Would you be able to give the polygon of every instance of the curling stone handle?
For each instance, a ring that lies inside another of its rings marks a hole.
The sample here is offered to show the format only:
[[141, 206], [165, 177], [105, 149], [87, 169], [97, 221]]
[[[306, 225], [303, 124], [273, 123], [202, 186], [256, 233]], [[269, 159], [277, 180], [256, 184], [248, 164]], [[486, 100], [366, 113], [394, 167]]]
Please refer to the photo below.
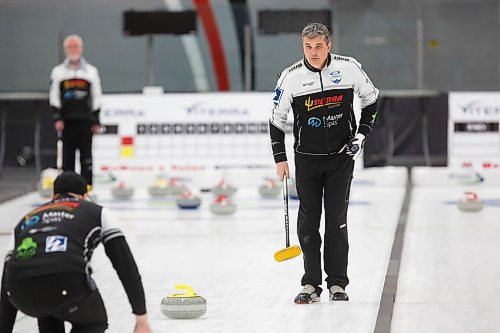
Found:
[[188, 296], [194, 296], [196, 295], [193, 288], [191, 286], [182, 284], [177, 284], [179, 285], [175, 285], [175, 288], [179, 290], [186, 290], [187, 292], [183, 294], [185, 295]]

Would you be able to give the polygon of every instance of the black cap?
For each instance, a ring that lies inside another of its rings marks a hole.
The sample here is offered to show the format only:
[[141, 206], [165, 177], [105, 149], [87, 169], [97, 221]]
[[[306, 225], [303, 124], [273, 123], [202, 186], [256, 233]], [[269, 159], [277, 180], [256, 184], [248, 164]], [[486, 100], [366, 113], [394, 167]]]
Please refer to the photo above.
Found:
[[74, 172], [70, 171], [65, 171], [56, 178], [54, 182], [54, 194], [67, 193], [73, 193], [81, 195], [87, 193], [87, 184], [84, 178]]

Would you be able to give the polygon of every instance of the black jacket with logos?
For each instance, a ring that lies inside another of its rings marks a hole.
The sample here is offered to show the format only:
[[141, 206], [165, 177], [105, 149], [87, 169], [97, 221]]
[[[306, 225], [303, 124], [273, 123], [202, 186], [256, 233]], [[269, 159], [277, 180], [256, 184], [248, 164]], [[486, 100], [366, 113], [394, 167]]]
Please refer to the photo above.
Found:
[[42, 205], [25, 215], [15, 227], [11, 236], [9, 248], [5, 261], [0, 294], [0, 331], [3, 325], [11, 326], [14, 322], [6, 323], [4, 317], [14, 321], [16, 309], [9, 303], [7, 294], [9, 282], [57, 274], [79, 274], [87, 279], [90, 288], [96, 288], [91, 275], [91, 257], [96, 247], [102, 242], [106, 253], [110, 259], [123, 285], [134, 313], [139, 315], [146, 313], [144, 292], [140, 276], [133, 256], [122, 232], [118, 227], [118, 221], [111, 211], [96, 204], [65, 195]]
[[[343, 151], [346, 143], [355, 136], [357, 132], [366, 136], [370, 133], [376, 117], [377, 109], [378, 90], [372, 83], [357, 61], [351, 57], [329, 54], [325, 68], [319, 70], [311, 66], [306, 59], [302, 59], [284, 70], [279, 76], [273, 99], [274, 106], [270, 116], [270, 132], [273, 154], [276, 163], [287, 160], [285, 146], [285, 129], [288, 113], [292, 108], [294, 119], [293, 131], [295, 140], [294, 147], [295, 153], [314, 158], [328, 157]], [[358, 127], [353, 108], [354, 95], [360, 98], [362, 112]]]

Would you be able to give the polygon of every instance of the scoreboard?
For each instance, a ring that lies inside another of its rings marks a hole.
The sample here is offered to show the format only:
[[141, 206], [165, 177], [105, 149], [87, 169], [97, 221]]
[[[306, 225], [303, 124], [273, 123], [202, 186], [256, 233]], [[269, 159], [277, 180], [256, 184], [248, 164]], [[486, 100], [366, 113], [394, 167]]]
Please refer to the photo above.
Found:
[[500, 92], [450, 92], [449, 97], [448, 140], [448, 166], [455, 168], [492, 169], [500, 169], [500, 133], [499, 129], [500, 119]]

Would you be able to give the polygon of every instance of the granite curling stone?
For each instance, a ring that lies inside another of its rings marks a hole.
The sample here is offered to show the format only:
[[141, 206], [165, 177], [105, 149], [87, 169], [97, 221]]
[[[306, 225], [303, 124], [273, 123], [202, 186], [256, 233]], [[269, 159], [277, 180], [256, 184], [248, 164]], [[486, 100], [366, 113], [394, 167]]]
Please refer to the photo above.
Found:
[[267, 179], [264, 184], [262, 184], [259, 188], [259, 192], [262, 197], [266, 198], [270, 198], [275, 197], [282, 193], [282, 187], [278, 185], [276, 181], [272, 179]]
[[213, 214], [220, 215], [229, 215], [233, 214], [236, 210], [237, 206], [228, 197], [224, 195], [219, 195], [216, 199], [210, 206], [210, 210]]
[[201, 204], [201, 198], [192, 194], [189, 190], [183, 193], [183, 194], [176, 198], [176, 203], [179, 208], [184, 209], [197, 209]]
[[148, 189], [150, 196], [161, 196], [176, 195], [180, 195], [188, 189], [183, 185], [176, 179], [172, 178], [171, 179], [167, 179], [161, 176], [158, 176], [153, 183]]
[[127, 186], [123, 181], [116, 186], [111, 189], [111, 193], [112, 195], [115, 199], [126, 200], [131, 198], [134, 194], [134, 189], [135, 188]]
[[164, 297], [161, 302], [161, 312], [167, 317], [173, 319], [195, 319], [204, 315], [207, 310], [207, 302], [205, 298], [195, 293], [192, 287], [188, 285], [175, 285], [176, 289], [185, 290], [187, 291], [185, 293], [173, 294]]
[[211, 191], [214, 195], [219, 196], [223, 195], [225, 196], [229, 196], [233, 195], [236, 191], [237, 189], [226, 181], [225, 180], [221, 180], [220, 182], [211, 189]]
[[37, 186], [39, 194], [43, 197], [51, 197], [53, 194], [53, 188], [54, 182], [58, 175], [58, 171], [56, 169], [50, 168], [46, 168], [48, 169], [43, 170], [41, 174], [40, 181], [39, 181]]
[[484, 202], [480, 200], [476, 193], [474, 192], [465, 192], [463, 196], [460, 200], [457, 205], [459, 210], [465, 212], [476, 212], [481, 211], [484, 207]]

